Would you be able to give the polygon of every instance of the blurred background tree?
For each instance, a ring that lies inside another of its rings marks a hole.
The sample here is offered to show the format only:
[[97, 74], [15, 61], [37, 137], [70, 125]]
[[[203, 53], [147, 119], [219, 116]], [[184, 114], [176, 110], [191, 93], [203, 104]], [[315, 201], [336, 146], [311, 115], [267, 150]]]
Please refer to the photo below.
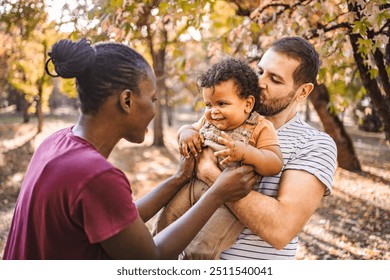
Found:
[[[390, 88], [389, 79], [390, 69], [389, 60], [390, 44], [389, 39], [390, 25], [389, 2], [384, 0], [361, 1], [341, 1], [337, 0], [327, 1], [315, 1], [311, 0], [301, 1], [229, 1], [237, 5], [237, 14], [246, 17], [252, 24], [243, 25], [252, 36], [252, 44], [256, 54], [260, 53], [274, 40], [283, 36], [302, 36], [308, 39], [315, 45], [321, 56], [322, 66], [319, 77], [319, 84], [311, 96], [311, 100], [323, 124], [325, 131], [333, 137], [339, 149], [338, 154], [338, 161], [340, 166], [349, 170], [360, 170], [360, 165], [357, 158], [350, 138], [346, 132], [342, 120], [339, 116], [350, 106], [359, 102], [367, 94], [372, 102], [375, 110], [371, 110], [371, 114], [377, 112], [380, 122], [377, 117], [375, 131], [384, 130], [388, 144], [390, 139]], [[232, 41], [240, 41], [236, 35]], [[359, 122], [364, 121], [365, 113]]]
[[[23, 117], [23, 122], [29, 122], [29, 111], [35, 111], [38, 119], [38, 133], [42, 131], [43, 123], [43, 118], [42, 105], [47, 103], [52, 87], [51, 81], [44, 72], [44, 67], [49, 47], [59, 38], [53, 24], [47, 21], [47, 15], [44, 2], [39, 0], [23, 0], [19, 1], [1, 0], [0, 36], [3, 48], [0, 56], [0, 60], [3, 67], [0, 76], [3, 100], [7, 100], [7, 104], [15, 104], [22, 113]], [[31, 108], [34, 103], [35, 107]]]

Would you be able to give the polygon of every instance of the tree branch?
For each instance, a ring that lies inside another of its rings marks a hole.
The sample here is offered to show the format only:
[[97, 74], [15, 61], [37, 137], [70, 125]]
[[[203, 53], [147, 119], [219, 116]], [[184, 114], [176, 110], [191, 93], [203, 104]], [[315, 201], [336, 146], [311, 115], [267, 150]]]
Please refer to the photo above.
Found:
[[345, 29], [349, 30], [352, 28], [349, 23], [345, 22], [341, 22], [343, 23], [336, 24], [329, 27], [327, 27], [323, 25], [320, 23], [318, 23], [316, 27], [309, 30], [309, 34], [310, 33], [312, 34], [305, 37], [308, 39], [312, 39], [315, 38], [319, 36], [318, 30], [322, 30], [325, 33], [338, 29]]

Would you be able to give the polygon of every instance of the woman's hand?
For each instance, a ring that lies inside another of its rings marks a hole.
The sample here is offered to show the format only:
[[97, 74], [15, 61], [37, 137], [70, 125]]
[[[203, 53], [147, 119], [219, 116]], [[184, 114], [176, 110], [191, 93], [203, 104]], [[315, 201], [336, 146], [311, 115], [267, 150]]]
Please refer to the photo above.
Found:
[[235, 201], [240, 199], [248, 194], [256, 183], [258, 179], [258, 175], [254, 172], [254, 168], [250, 166], [243, 166], [233, 169], [227, 168], [220, 174], [212, 186], [209, 190], [213, 192], [222, 202], [222, 203], [231, 201]]
[[194, 156], [185, 157], [181, 155], [180, 156], [179, 165], [176, 174], [175, 173], [175, 178], [176, 178], [184, 184], [188, 183], [192, 178], [194, 176], [195, 160]]
[[196, 130], [190, 126], [185, 126], [187, 127], [184, 127], [178, 131], [178, 140], [179, 150], [180, 154], [188, 158], [189, 157], [191, 153], [195, 156], [199, 156], [197, 155], [202, 152], [202, 147], [204, 140], [200, 133]]

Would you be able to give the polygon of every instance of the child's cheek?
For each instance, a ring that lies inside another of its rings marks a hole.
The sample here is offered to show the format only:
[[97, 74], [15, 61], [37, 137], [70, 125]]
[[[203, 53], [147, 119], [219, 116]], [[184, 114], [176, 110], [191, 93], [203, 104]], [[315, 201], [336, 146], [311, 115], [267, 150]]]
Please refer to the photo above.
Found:
[[207, 109], [206, 108], [205, 115], [206, 119], [210, 122], [212, 121], [211, 116], [211, 110]]

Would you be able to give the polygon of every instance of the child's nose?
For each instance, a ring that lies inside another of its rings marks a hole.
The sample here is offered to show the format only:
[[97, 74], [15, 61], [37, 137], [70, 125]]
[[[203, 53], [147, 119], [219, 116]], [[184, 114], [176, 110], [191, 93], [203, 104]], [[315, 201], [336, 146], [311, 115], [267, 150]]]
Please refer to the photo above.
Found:
[[211, 114], [218, 114], [219, 113], [219, 109], [214, 107], [211, 109]]

